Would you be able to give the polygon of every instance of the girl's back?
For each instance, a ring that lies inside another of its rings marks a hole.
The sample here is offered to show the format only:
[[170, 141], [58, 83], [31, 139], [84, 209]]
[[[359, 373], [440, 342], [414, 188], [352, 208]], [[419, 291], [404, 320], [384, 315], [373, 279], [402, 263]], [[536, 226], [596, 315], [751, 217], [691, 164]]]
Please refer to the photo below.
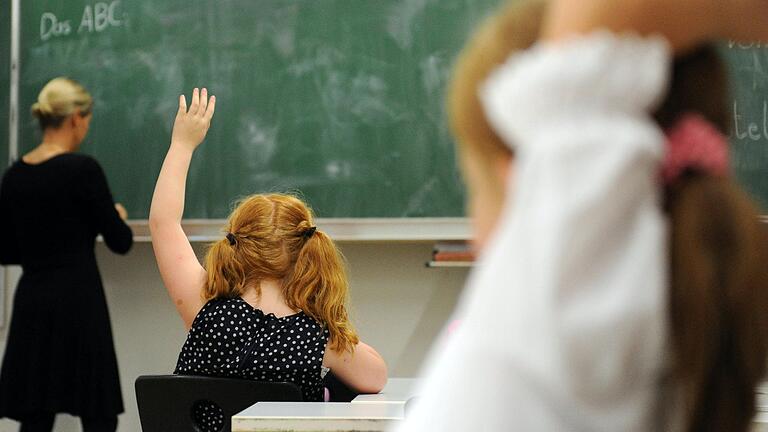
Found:
[[220, 298], [209, 301], [196, 317], [179, 357], [174, 373], [244, 378], [262, 381], [287, 381], [299, 384], [305, 401], [323, 401], [322, 370], [322, 360], [330, 332], [302, 311], [291, 315], [278, 317], [271, 313], [267, 314], [238, 297], [229, 299]]

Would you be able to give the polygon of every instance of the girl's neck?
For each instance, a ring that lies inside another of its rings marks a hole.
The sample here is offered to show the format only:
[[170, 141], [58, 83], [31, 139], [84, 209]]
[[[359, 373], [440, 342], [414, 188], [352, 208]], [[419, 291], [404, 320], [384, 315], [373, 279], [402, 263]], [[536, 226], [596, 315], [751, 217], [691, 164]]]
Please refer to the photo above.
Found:
[[278, 317], [281, 317], [294, 314], [300, 311], [291, 308], [286, 302], [283, 293], [281, 281], [270, 279], [265, 279], [254, 285], [247, 288], [241, 298], [253, 307], [259, 309], [266, 314], [271, 313]]

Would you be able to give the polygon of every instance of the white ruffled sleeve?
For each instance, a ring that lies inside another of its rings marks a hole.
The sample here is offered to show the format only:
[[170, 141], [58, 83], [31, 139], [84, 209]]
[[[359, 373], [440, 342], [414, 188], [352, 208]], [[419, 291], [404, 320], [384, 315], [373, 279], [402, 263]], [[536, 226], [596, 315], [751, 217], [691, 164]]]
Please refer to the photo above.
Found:
[[487, 246], [460, 302], [458, 315], [463, 318], [461, 329], [445, 340], [432, 355], [415, 411], [403, 425], [401, 431], [497, 431], [501, 430], [560, 431], [657, 431], [659, 382], [666, 356], [667, 270], [666, 222], [660, 206], [661, 194], [657, 179], [664, 138], [649, 114], [664, 93], [668, 78], [671, 54], [665, 40], [599, 33], [554, 45], [540, 45], [513, 57], [490, 76], [480, 95], [488, 117], [500, 136], [515, 149], [515, 177], [493, 241]]

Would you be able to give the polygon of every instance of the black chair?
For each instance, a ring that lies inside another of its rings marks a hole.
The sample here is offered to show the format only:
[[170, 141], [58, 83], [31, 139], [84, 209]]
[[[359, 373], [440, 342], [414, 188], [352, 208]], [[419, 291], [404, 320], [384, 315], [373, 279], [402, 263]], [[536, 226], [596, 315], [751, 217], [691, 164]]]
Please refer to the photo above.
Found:
[[303, 401], [301, 389], [296, 384], [285, 382], [265, 382], [242, 379], [179, 375], [147, 375], [138, 377], [135, 382], [135, 389], [142, 432], [231, 432], [231, 417], [246, 408], [259, 401]]
[[330, 398], [329, 402], [349, 402], [351, 401], [360, 394], [356, 391], [348, 386], [337, 378], [330, 370], [324, 377], [323, 385], [328, 390]]

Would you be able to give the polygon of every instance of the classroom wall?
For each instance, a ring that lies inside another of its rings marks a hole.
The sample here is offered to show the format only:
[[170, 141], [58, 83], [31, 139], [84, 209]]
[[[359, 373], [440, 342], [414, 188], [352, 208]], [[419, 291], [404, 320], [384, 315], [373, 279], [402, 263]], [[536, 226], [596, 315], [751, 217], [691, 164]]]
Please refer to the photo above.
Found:
[[[452, 311], [467, 275], [467, 270], [460, 268], [427, 268], [423, 265], [431, 256], [432, 243], [357, 243], [349, 242], [339, 244], [349, 263], [352, 291], [353, 318], [363, 340], [377, 348], [389, 364], [390, 376], [415, 376], [429, 346]], [[101, 243], [96, 248], [111, 313], [113, 330], [120, 370], [126, 411], [119, 419], [119, 432], [135, 432], [140, 430], [133, 386], [136, 377], [143, 374], [171, 373], [185, 336], [183, 326], [168, 298], [159, 276], [150, 243], [137, 243], [126, 257], [112, 255]], [[10, 266], [7, 273], [11, 288], [5, 294], [6, 319], [0, 331], [0, 353], [5, 350], [13, 290], [20, 269]], [[54, 432], [80, 432], [79, 422], [73, 417], [58, 415]], [[0, 432], [16, 432], [18, 423], [0, 419]], [[198, 254], [203, 252], [203, 245], [195, 244]]]

